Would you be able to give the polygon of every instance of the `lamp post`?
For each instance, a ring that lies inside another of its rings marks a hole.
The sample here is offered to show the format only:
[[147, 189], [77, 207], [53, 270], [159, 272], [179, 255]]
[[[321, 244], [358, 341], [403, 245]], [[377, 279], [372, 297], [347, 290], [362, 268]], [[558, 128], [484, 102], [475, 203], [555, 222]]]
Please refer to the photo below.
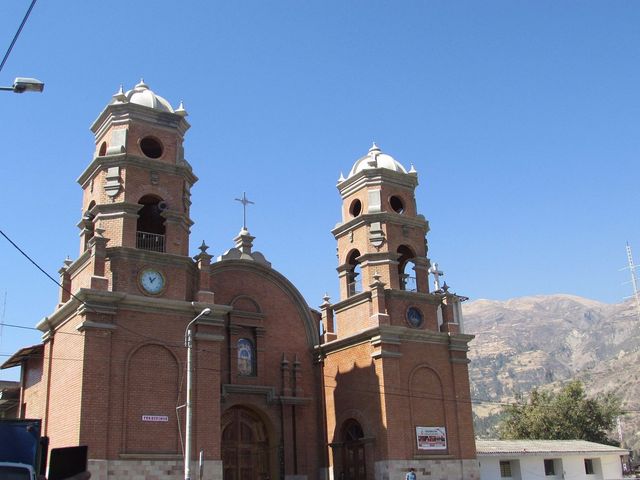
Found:
[[187, 348], [187, 374], [186, 397], [186, 417], [185, 440], [184, 463], [184, 480], [191, 480], [191, 466], [192, 428], [192, 386], [193, 366], [192, 355], [193, 337], [191, 329], [195, 322], [204, 316], [208, 316], [211, 312], [211, 308], [205, 308], [194, 318], [189, 322], [185, 330], [185, 345]]
[[34, 78], [27, 78], [19, 77], [14, 80], [13, 86], [9, 87], [0, 86], [0, 90], [7, 91], [13, 91], [14, 93], [35, 92], [39, 93], [43, 91], [44, 87], [44, 83]]

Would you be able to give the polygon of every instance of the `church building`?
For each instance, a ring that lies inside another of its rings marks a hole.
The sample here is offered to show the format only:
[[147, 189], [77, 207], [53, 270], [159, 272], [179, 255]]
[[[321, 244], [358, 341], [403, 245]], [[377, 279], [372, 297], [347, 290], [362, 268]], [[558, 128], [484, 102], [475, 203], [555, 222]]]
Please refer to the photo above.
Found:
[[[462, 333], [461, 298], [439, 283], [440, 272], [427, 259], [428, 222], [415, 205], [416, 173], [373, 145], [336, 184], [343, 203], [332, 232], [337, 244], [340, 298], [333, 302], [327, 296], [317, 310], [309, 306], [294, 285], [254, 248], [254, 238], [244, 225], [228, 251], [214, 259], [204, 241], [197, 252], [189, 252], [191, 189], [198, 179], [184, 155], [183, 140], [189, 126], [183, 104], [176, 108], [141, 81], [131, 90], [117, 92], [92, 126], [96, 148], [78, 181], [82, 189], [79, 256], [61, 266], [59, 303], [38, 325], [43, 343], [18, 350], [2, 367], [21, 366], [20, 417], [41, 419], [51, 448], [87, 444], [92, 479], [183, 479], [187, 391], [191, 392], [191, 477], [212, 480], [401, 480], [413, 468], [418, 479], [478, 479], [466, 351], [472, 336]], [[192, 367], [188, 376], [185, 337], [191, 342]], [[429, 273], [434, 274], [434, 289], [430, 289]]]

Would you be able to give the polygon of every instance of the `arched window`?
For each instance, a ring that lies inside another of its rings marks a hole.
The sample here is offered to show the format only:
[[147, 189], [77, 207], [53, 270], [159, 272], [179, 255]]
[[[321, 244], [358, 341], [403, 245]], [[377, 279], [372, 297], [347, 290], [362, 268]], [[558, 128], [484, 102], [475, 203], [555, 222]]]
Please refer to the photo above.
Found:
[[161, 213], [167, 205], [159, 197], [152, 195], [145, 195], [137, 202], [143, 206], [139, 211], [137, 225], [137, 248], [154, 251], [165, 252], [165, 220]]
[[415, 255], [411, 249], [405, 245], [401, 245], [397, 250], [398, 258], [398, 269], [400, 290], [417, 291], [417, 288], [414, 267], [415, 265], [414, 261]]
[[354, 419], [347, 419], [343, 425], [342, 430], [342, 440], [345, 442], [352, 442], [357, 441], [363, 438], [364, 434], [362, 428], [358, 422]]
[[362, 283], [360, 265], [358, 258], [361, 254], [358, 250], [354, 250], [348, 255], [347, 262], [347, 290], [348, 296], [352, 296], [362, 291]]
[[253, 343], [251, 340], [244, 338], [240, 338], [237, 343], [238, 374], [242, 376], [256, 376], [256, 361], [255, 348]]

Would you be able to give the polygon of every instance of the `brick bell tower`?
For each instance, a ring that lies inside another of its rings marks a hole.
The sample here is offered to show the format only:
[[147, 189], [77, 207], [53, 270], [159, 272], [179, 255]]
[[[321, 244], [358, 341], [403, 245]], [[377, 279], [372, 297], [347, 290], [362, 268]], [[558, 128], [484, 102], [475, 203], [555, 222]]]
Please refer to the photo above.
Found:
[[360, 479], [403, 478], [409, 468], [415, 468], [421, 478], [479, 478], [475, 453], [466, 352], [468, 342], [474, 337], [460, 333], [460, 302], [465, 299], [442, 288], [430, 293], [428, 283], [429, 265], [426, 237], [430, 227], [425, 217], [417, 212], [415, 190], [419, 182], [414, 166], [408, 171], [397, 161], [374, 144], [365, 156], [356, 161], [346, 179], [342, 175], [337, 186], [342, 199], [342, 220], [332, 231], [337, 243], [340, 300], [332, 304], [327, 296], [321, 307], [323, 334], [319, 350], [324, 373], [329, 465], [335, 478]]
[[[126, 93], [120, 89], [91, 127], [95, 135], [96, 149], [93, 161], [78, 179], [83, 191], [83, 214], [80, 223], [80, 254], [97, 246], [99, 255], [108, 243], [109, 253], [105, 271], [94, 276], [93, 288], [100, 288], [100, 277], [111, 278], [110, 290], [186, 299], [186, 278], [176, 278], [184, 275], [185, 264], [189, 264], [188, 253], [190, 228], [193, 223], [189, 215], [191, 186], [198, 180], [184, 156], [183, 141], [185, 133], [190, 126], [186, 119], [187, 113], [181, 104], [175, 111], [165, 99], [156, 94], [142, 81]], [[173, 277], [171, 283], [174, 288], [168, 291], [168, 276]]]
[[184, 135], [190, 126], [186, 119], [187, 113], [181, 105], [175, 111], [167, 101], [153, 92], [142, 80], [131, 90], [125, 93], [120, 90], [92, 126], [96, 143], [95, 159], [78, 180], [84, 190], [83, 205], [85, 212], [82, 222], [82, 251], [93, 233], [92, 224], [99, 224], [110, 241], [110, 246], [144, 247], [149, 250], [187, 256], [189, 228], [193, 222], [189, 218], [190, 188], [197, 180], [184, 157], [183, 143]]
[[[107, 470], [120, 479], [129, 471], [147, 477], [158, 469], [165, 471], [175, 467], [173, 457], [180, 456], [181, 435], [179, 421], [184, 422], [183, 411], [176, 413], [176, 403], [184, 400], [183, 375], [186, 353], [183, 344], [186, 325], [199, 316], [192, 328], [197, 347], [193, 362], [197, 369], [193, 379], [194, 417], [201, 418], [194, 426], [193, 442], [206, 453], [209, 471], [221, 473], [220, 444], [220, 370], [218, 364], [225, 319], [232, 307], [214, 304], [214, 295], [210, 287], [210, 258], [205, 244], [193, 259], [189, 255], [191, 189], [197, 179], [184, 155], [183, 140], [189, 125], [182, 102], [176, 110], [142, 81], [129, 91], [118, 90], [92, 126], [96, 147], [90, 163], [77, 180], [83, 190], [79, 257], [65, 262], [60, 272], [61, 287], [58, 307], [38, 324], [44, 339], [46, 405], [39, 415], [53, 447], [86, 443], [90, 450], [89, 466], [95, 478], [106, 478]], [[57, 359], [73, 358], [79, 361], [58, 363]], [[206, 307], [210, 314], [199, 318]]]

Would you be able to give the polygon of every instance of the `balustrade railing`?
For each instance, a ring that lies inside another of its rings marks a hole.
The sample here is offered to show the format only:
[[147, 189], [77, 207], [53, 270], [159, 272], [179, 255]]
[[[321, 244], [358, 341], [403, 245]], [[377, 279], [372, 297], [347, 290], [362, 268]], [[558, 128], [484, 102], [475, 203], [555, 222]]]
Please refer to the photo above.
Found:
[[136, 231], [136, 248], [150, 251], [161, 252], [165, 252], [165, 235], [139, 231]]

